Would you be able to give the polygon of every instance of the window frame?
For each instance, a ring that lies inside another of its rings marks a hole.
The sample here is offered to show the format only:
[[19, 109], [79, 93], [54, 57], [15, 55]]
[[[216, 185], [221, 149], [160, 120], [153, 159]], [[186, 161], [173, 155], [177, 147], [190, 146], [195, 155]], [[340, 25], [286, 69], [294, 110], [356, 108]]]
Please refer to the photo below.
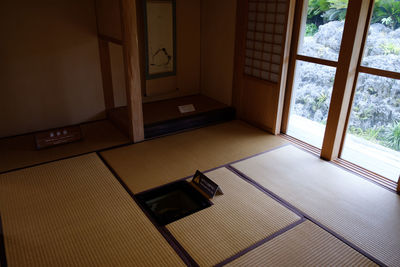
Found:
[[[373, 11], [375, 0], [349, 0], [338, 61], [326, 60], [298, 54], [300, 43], [300, 38], [302, 38], [306, 20], [308, 0], [300, 0], [296, 2], [296, 8], [292, 38], [292, 43], [289, 64], [287, 84], [285, 94], [285, 100], [282, 118], [281, 133], [285, 135], [287, 133], [294, 83], [294, 78], [296, 71], [296, 62], [299, 60], [334, 67], [336, 67], [336, 72], [327, 122], [322, 148], [318, 150], [321, 158], [338, 163], [346, 161], [340, 158], [343, 148], [351, 113], [359, 73], [364, 73], [381, 76], [394, 79], [400, 79], [400, 73], [368, 67], [362, 66], [361, 65]], [[360, 167], [365, 172], [371, 172]], [[388, 179], [381, 176], [379, 178]]]

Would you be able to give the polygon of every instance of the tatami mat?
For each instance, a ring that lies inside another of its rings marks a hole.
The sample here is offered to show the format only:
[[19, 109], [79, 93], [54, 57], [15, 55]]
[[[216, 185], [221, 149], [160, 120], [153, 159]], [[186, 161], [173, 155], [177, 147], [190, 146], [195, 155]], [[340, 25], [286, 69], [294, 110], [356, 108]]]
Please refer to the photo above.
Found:
[[208, 173], [207, 176], [219, 185], [223, 191], [224, 195], [214, 197], [212, 201], [215, 205], [170, 224], [166, 226], [183, 247], [184, 247], [200, 266], [212, 266], [241, 251], [261, 240], [292, 224], [301, 219], [300, 217], [285, 207], [233, 173], [224, 167]]
[[179, 257], [131, 198], [107, 168], [95, 154], [88, 155], [47, 164], [6, 174], [0, 175], [0, 212], [2, 216], [8, 266], [179, 266], [184, 264]]
[[301, 224], [264, 244], [230, 263], [225, 266], [228, 266], [292, 266], [377, 266], [376, 264], [344, 243], [309, 221], [306, 221]]
[[81, 154], [119, 145], [129, 143], [129, 139], [121, 133], [109, 122], [105, 120], [81, 125], [83, 136], [83, 140], [77, 142], [46, 149], [40, 150], [39, 151], [35, 149], [34, 135], [27, 135], [2, 139], [0, 141], [0, 172], [30, 166], [41, 163]]
[[233, 167], [237, 169], [313, 218], [382, 262], [390, 266], [399, 266], [400, 260], [400, 196], [340, 168], [328, 162], [322, 160], [293, 146], [286, 146], [265, 154], [234, 164]]
[[273, 148], [286, 143], [282, 138], [271, 135], [239, 121], [234, 121], [153, 140], [101, 153], [102, 155], [110, 165], [119, 175], [134, 193], [136, 193], [194, 174], [197, 169], [204, 171]]

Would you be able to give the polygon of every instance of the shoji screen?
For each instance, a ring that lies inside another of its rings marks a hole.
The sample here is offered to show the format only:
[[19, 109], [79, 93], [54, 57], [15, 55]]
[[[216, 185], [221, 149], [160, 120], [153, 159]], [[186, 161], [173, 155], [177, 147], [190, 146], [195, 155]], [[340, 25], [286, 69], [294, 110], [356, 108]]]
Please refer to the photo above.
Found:
[[275, 83], [279, 82], [281, 68], [282, 56], [285, 38], [285, 27], [287, 19], [286, 10], [287, 12], [287, 5], [286, 0], [248, 0], [248, 17], [246, 39], [245, 66], [244, 70], [245, 74], [251, 76]]
[[237, 34], [236, 41], [234, 87], [234, 102], [240, 118], [249, 122], [274, 134], [280, 134], [281, 118], [287, 75], [288, 65], [290, 50], [290, 41], [294, 16], [295, 0], [248, 0], [246, 1], [238, 1], [237, 24], [236, 32]]

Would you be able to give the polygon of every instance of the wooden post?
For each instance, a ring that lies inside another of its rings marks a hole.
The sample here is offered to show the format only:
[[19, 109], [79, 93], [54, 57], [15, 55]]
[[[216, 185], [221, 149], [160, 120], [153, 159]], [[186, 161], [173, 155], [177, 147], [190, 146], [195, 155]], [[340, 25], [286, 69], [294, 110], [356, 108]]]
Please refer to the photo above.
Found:
[[287, 18], [285, 27], [284, 44], [282, 51], [281, 62], [281, 76], [277, 93], [275, 105], [274, 109], [275, 113], [274, 121], [272, 127], [272, 133], [276, 135], [281, 133], [282, 116], [284, 107], [285, 96], [286, 84], [289, 67], [291, 40], [293, 29], [293, 25], [295, 13], [295, 9], [296, 1], [294, 0], [290, 0], [286, 10]]
[[245, 55], [246, 39], [247, 27], [248, 5], [248, 1], [237, 0], [236, 19], [236, 25], [235, 48], [234, 73], [233, 78], [232, 104], [236, 109], [238, 118], [243, 118], [243, 111], [242, 102], [243, 96], [242, 92], [244, 85], [244, 73]]
[[111, 62], [110, 57], [109, 46], [108, 41], [99, 38], [99, 42], [100, 64], [101, 66], [102, 80], [104, 97], [106, 112], [114, 108], [115, 107], [113, 89], [112, 77], [111, 68]]
[[136, 142], [144, 141], [143, 109], [142, 111], [142, 89], [139, 46], [138, 39], [138, 27], [136, 1], [134, 0], [121, 0], [121, 13], [123, 37], [123, 47], [125, 71], [126, 87], [127, 100], [129, 120], [129, 134], [131, 141]]
[[[360, 55], [364, 55], [365, 46], [368, 35], [368, 31], [369, 29], [368, 25], [370, 25], [372, 17], [372, 13], [374, 6], [375, 2], [371, 0], [369, 6], [368, 14], [367, 17], [368, 19], [367, 24], [364, 30], [363, 38], [360, 51]], [[350, 108], [348, 113], [346, 119], [343, 131], [343, 138], [342, 138], [339, 152], [338, 157], [342, 157], [341, 156], [343, 150], [344, 144], [346, 138], [346, 134], [350, 119], [351, 113], [351, 108]], [[363, 70], [361, 65], [362, 61], [362, 56], [360, 56], [358, 60], [358, 72], [356, 72], [354, 79], [356, 81], [358, 80], [359, 72]], [[356, 91], [357, 84], [353, 82], [352, 94], [351, 92], [350, 101], [350, 105], [352, 105]]]
[[343, 34], [341, 46], [335, 78], [326, 129], [321, 154], [321, 158], [328, 160], [332, 160], [338, 157], [347, 115], [349, 108], [353, 84], [357, 69], [358, 61], [360, 54], [360, 48], [362, 44], [363, 34], [368, 20], [367, 19], [369, 4], [369, 0], [351, 0], [348, 4], [346, 19]]
[[286, 90], [284, 98], [284, 104], [282, 113], [281, 124], [281, 132], [286, 133], [287, 131], [290, 112], [290, 104], [291, 102], [294, 83], [294, 78], [296, 70], [296, 60], [297, 52], [299, 45], [299, 40], [301, 32], [302, 22], [302, 16], [307, 7], [304, 7], [305, 4], [303, 0], [297, 0], [295, 4], [295, 10], [300, 10], [294, 13], [294, 17], [293, 26], [292, 41], [290, 46], [289, 65], [287, 75], [288, 78], [286, 84]]
[[397, 192], [400, 193], [400, 174], [399, 177], [397, 187]]

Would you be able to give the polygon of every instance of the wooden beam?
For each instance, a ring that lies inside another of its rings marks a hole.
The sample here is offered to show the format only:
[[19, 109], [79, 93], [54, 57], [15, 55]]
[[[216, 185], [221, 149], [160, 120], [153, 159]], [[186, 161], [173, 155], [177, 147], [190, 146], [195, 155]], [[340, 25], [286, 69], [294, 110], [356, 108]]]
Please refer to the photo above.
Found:
[[370, 67], [360, 66], [359, 69], [360, 72], [366, 73], [368, 74], [382, 76], [387, 78], [396, 79], [400, 79], [400, 73], [386, 70], [378, 69]]
[[127, 101], [129, 120], [129, 135], [132, 142], [139, 142], [144, 140], [144, 126], [143, 121], [142, 98], [142, 88], [140, 62], [140, 56], [138, 38], [138, 32], [137, 9], [135, 0], [120, 0], [123, 38], [123, 49], [125, 70], [126, 88]]
[[146, 68], [145, 39], [146, 38], [145, 33], [145, 27], [146, 27], [144, 11], [144, 7], [143, 5], [145, 4], [143, 0], [136, 0], [137, 18], [138, 26], [137, 24], [138, 33], [138, 37], [139, 51], [141, 51], [139, 60], [140, 64], [141, 76], [142, 97], [147, 95], [146, 94], [146, 74], [145, 70]]
[[337, 158], [339, 154], [344, 129], [349, 107], [353, 85], [357, 71], [358, 61], [360, 54], [360, 49], [362, 42], [364, 30], [367, 25], [367, 20], [369, 4], [369, 0], [353, 0], [348, 3], [347, 12], [340, 51], [331, 100], [327, 123], [325, 133], [321, 154], [321, 158], [328, 160], [332, 160]]
[[114, 40], [122, 41], [121, 17], [120, 8], [121, 10], [120, 2], [116, 0], [95, 0], [95, 5], [97, 24], [97, 28], [98, 34], [102, 35]]
[[319, 64], [333, 67], [337, 67], [338, 66], [338, 62], [330, 60], [322, 59], [323, 58], [318, 58], [307, 56], [301, 55], [297, 55], [296, 58], [298, 60], [300, 60], [317, 64]]
[[100, 34], [98, 34], [98, 38], [115, 44], [121, 45], [123, 44], [122, 40], [120, 40], [107, 36]]
[[99, 39], [99, 44], [100, 64], [101, 68], [102, 80], [104, 99], [106, 111], [110, 111], [108, 110], [115, 108], [113, 89], [112, 75], [111, 66], [109, 47], [108, 41], [102, 40], [104, 39]]

